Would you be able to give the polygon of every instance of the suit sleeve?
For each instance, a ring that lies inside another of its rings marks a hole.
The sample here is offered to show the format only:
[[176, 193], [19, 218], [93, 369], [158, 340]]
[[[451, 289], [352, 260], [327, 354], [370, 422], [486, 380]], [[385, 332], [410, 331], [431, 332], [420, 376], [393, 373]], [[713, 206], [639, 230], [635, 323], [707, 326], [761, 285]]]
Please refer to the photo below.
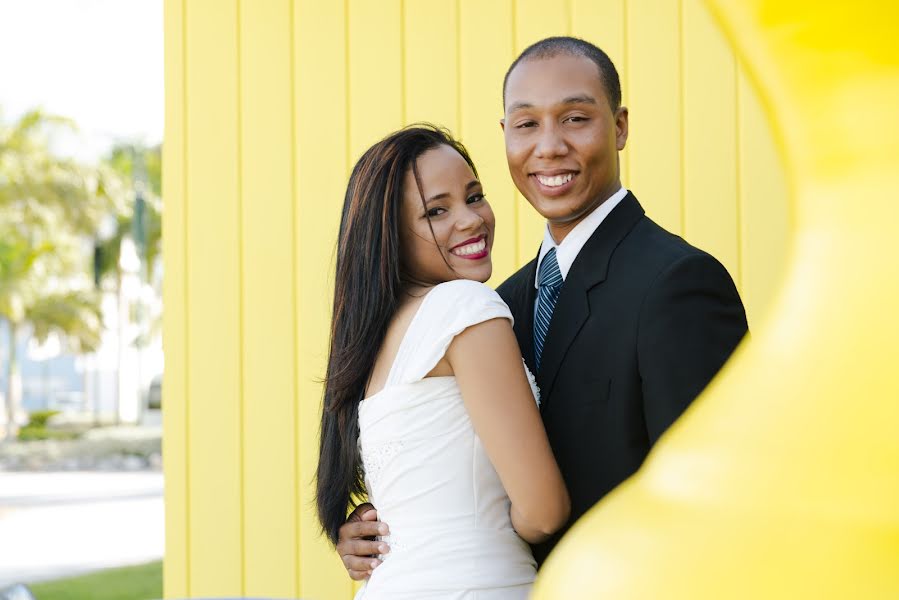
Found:
[[724, 267], [710, 255], [702, 253], [685, 256], [674, 263], [659, 275], [649, 290], [641, 309], [638, 336], [638, 361], [643, 393], [644, 411], [649, 439], [653, 444], [702, 391], [725, 363], [748, 330], [745, 311], [733, 281]]

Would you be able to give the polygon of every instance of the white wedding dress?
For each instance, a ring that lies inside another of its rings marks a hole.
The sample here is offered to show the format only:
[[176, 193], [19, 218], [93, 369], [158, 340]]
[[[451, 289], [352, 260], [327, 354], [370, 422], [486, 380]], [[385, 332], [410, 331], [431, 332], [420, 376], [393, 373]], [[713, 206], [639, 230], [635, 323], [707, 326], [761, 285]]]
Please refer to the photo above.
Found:
[[[525, 600], [535, 578], [536, 566], [528, 545], [512, 530], [509, 499], [469, 419], [455, 377], [425, 377], [443, 357], [453, 338], [471, 325], [497, 318], [513, 319], [507, 306], [491, 288], [475, 281], [457, 280], [435, 286], [424, 298], [405, 334], [383, 390], [362, 401], [359, 409], [360, 447], [369, 498], [391, 530], [383, 539], [392, 548], [356, 596], [356, 600]], [[523, 365], [537, 400], [538, 393], [531, 375]]]

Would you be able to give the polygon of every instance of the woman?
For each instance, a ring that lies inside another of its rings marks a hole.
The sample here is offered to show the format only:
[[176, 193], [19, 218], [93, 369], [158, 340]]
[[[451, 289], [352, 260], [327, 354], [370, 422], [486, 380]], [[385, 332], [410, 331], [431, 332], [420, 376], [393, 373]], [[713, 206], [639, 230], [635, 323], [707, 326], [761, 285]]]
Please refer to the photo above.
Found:
[[485, 282], [491, 276], [494, 217], [467, 151], [442, 128], [416, 125], [393, 134], [371, 147], [355, 166], [347, 188], [339, 236], [331, 342], [325, 392], [317, 483], [317, 506], [323, 528], [334, 544], [353, 500], [366, 494], [390, 527], [389, 552], [356, 597], [371, 600], [384, 598], [509, 600], [526, 598], [535, 575], [535, 564], [526, 543], [543, 540], [566, 523], [570, 509], [568, 495], [548, 443], [537, 408], [536, 389], [527, 374], [514, 336], [510, 310]]

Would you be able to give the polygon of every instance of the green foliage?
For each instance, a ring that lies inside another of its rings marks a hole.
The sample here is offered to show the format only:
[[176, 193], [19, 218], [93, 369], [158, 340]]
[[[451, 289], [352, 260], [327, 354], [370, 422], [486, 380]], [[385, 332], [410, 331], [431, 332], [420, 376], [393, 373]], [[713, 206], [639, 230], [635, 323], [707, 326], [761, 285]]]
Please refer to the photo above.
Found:
[[109, 209], [117, 183], [108, 173], [81, 165], [72, 159], [56, 156], [50, 149], [50, 140], [56, 134], [75, 130], [74, 124], [69, 120], [32, 110], [11, 125], [0, 124], [0, 205], [8, 223], [15, 223], [27, 228], [51, 229], [62, 225], [71, 231], [82, 234], [92, 234], [100, 217]]
[[71, 431], [61, 431], [47, 428], [49, 419], [61, 412], [54, 410], [30, 411], [28, 424], [19, 430], [17, 435], [18, 441], [29, 441], [53, 439], [60, 440], [74, 439], [78, 437], [78, 433]]
[[40, 411], [33, 411], [29, 413], [29, 421], [28, 426], [41, 427], [46, 427], [50, 418], [60, 413], [60, 411], [54, 410], [42, 410]]
[[129, 180], [136, 179], [146, 181], [153, 195], [161, 197], [161, 146], [147, 148], [139, 144], [120, 144], [112, 148], [107, 162], [113, 170], [123, 175]]
[[150, 600], [162, 597], [162, 562], [158, 561], [144, 565], [106, 570], [83, 576], [33, 584], [28, 586], [37, 600]]
[[18, 441], [36, 441], [52, 439], [55, 440], [69, 440], [78, 438], [80, 434], [70, 431], [63, 431], [51, 429], [44, 427], [35, 427], [27, 425], [19, 429], [17, 436]]
[[96, 350], [101, 343], [102, 317], [98, 293], [94, 290], [88, 290], [46, 294], [37, 298], [27, 311], [27, 318], [33, 327], [33, 335], [40, 343], [44, 343], [49, 335], [54, 332], [62, 332], [67, 335], [70, 348], [79, 352], [91, 352]]

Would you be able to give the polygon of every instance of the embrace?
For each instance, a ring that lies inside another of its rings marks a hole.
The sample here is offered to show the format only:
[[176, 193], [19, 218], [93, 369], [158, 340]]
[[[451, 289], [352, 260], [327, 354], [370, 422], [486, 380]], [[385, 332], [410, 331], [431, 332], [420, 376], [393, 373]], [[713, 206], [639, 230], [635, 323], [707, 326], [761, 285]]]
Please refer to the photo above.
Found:
[[559, 36], [534, 43], [511, 64], [503, 83], [503, 132], [510, 174], [518, 190], [547, 222], [537, 255], [495, 291], [483, 283], [491, 277], [495, 220], [470, 155], [445, 129], [424, 125], [404, 128], [372, 146], [355, 165], [346, 191], [339, 234], [330, 352], [326, 378], [317, 482], [317, 508], [324, 531], [334, 543], [352, 579], [367, 579], [356, 599], [451, 599], [507, 600], [527, 598], [539, 566], [571, 524], [640, 467], [654, 443], [714, 377], [748, 330], [744, 308], [730, 275], [716, 259], [650, 221], [634, 195], [620, 185], [619, 154], [628, 138], [628, 110], [622, 105], [618, 72], [604, 51], [583, 40]]

